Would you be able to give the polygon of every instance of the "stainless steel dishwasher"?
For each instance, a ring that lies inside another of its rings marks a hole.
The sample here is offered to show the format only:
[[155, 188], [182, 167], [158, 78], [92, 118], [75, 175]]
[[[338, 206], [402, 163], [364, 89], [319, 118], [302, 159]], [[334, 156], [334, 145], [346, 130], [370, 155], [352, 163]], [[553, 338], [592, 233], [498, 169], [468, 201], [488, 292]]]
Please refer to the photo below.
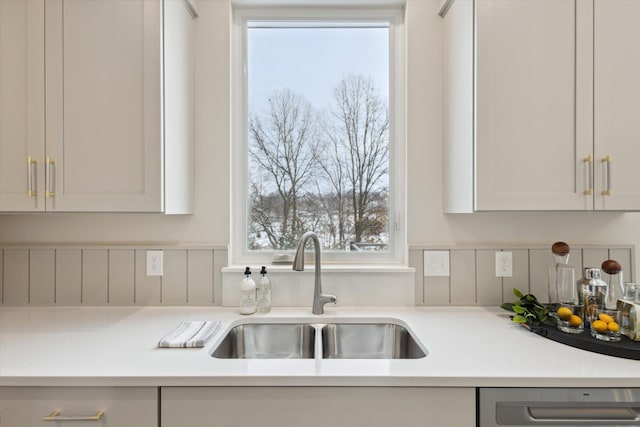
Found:
[[640, 426], [640, 388], [480, 388], [478, 392], [478, 427], [542, 426]]

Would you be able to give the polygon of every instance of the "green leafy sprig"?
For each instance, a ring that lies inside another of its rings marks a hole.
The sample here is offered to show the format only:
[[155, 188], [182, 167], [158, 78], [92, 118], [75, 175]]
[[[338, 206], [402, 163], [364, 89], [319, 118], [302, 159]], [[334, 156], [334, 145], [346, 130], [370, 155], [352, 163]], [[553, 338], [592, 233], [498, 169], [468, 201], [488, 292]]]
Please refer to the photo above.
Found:
[[553, 317], [549, 317], [549, 312], [545, 305], [539, 302], [535, 296], [531, 294], [524, 294], [514, 287], [513, 292], [519, 300], [512, 303], [503, 303], [500, 307], [515, 314], [512, 318], [513, 321], [517, 323], [524, 323], [536, 325], [553, 323]]

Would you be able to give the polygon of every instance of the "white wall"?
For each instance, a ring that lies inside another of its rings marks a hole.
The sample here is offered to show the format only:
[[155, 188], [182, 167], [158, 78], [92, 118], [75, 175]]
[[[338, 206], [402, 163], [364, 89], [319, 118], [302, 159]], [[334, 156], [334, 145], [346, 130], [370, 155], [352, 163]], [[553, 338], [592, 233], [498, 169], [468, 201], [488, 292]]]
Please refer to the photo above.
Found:
[[[502, 213], [442, 214], [442, 123], [441, 21], [437, 14], [441, 0], [407, 0], [408, 54], [408, 241], [409, 245], [436, 245], [510, 243], [549, 244], [559, 239], [571, 243], [623, 243], [640, 244], [640, 213]], [[188, 216], [166, 216], [154, 214], [52, 214], [0, 215], [0, 243], [92, 243], [229, 244], [230, 115], [229, 110], [229, 54], [230, 8], [228, 0], [200, 0], [197, 26], [196, 167], [196, 199], [195, 214]]]

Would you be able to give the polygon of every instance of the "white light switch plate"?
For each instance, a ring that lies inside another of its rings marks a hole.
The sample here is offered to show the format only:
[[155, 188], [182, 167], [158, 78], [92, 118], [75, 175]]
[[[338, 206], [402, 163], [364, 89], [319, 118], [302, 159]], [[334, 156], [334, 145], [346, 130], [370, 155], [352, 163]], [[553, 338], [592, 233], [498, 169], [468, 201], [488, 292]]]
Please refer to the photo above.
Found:
[[424, 251], [424, 276], [435, 277], [446, 277], [450, 276], [449, 255], [449, 251]]

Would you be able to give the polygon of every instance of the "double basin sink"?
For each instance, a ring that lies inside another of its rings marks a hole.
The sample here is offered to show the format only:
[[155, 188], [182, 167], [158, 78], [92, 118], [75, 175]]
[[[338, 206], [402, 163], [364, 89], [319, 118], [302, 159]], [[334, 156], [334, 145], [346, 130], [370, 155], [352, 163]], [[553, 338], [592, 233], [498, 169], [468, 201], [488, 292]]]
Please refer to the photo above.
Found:
[[265, 319], [265, 323], [243, 323], [232, 327], [211, 353], [211, 357], [223, 359], [284, 359], [288, 358], [303, 359], [321, 358], [326, 359], [415, 359], [424, 358], [428, 352], [407, 328], [394, 321], [352, 323], [354, 322], [316, 323], [292, 322]]

